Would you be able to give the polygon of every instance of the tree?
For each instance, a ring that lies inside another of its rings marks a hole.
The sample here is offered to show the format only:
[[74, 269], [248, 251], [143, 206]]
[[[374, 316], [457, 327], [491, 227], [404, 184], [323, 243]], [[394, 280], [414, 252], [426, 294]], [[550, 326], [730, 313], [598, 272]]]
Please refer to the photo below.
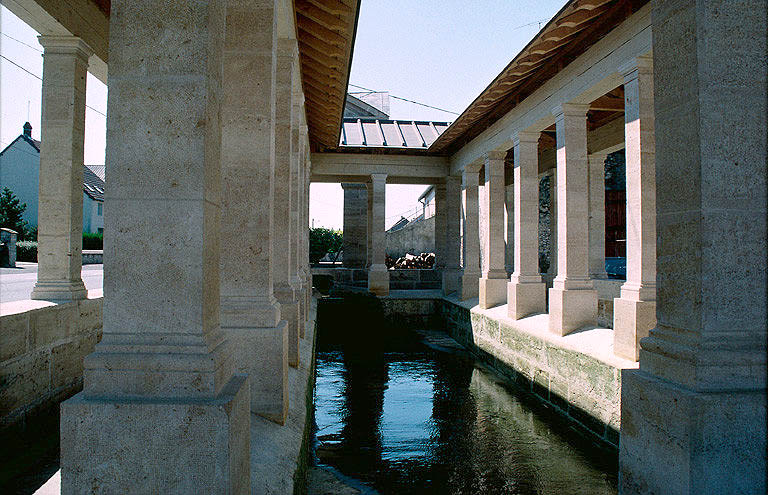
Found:
[[316, 263], [327, 253], [334, 253], [341, 249], [342, 243], [342, 232], [340, 231], [320, 227], [316, 228], [310, 228], [309, 237], [309, 252], [310, 262]]
[[19, 235], [20, 240], [23, 239], [27, 226], [27, 222], [22, 219], [22, 215], [26, 208], [26, 204], [21, 202], [8, 187], [4, 187], [0, 195], [0, 228], [7, 228], [16, 231]]

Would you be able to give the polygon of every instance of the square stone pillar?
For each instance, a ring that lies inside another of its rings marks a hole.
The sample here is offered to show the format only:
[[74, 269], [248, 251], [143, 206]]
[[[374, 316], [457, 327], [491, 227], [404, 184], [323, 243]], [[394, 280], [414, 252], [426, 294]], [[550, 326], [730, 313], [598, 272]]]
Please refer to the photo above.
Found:
[[372, 245], [373, 207], [373, 196], [372, 183], [368, 182], [365, 184], [367, 191], [367, 244], [366, 248], [367, 254], [367, 259], [366, 268], [371, 268], [373, 252]]
[[297, 165], [294, 155], [293, 148], [293, 79], [298, 77], [296, 62], [298, 55], [297, 40], [279, 38], [277, 44], [276, 94], [275, 153], [276, 158], [273, 209], [275, 227], [273, 241], [274, 293], [281, 306], [281, 315], [288, 323], [289, 352], [288, 356], [289, 366], [298, 367], [300, 308], [295, 288], [295, 250], [291, 247], [296, 233], [296, 223], [291, 221], [292, 204], [294, 181], [292, 180], [294, 169]]
[[232, 348], [220, 326], [221, 94], [225, 26], [224, 7], [221, 2], [194, 3], [183, 11], [175, 0], [113, 3], [110, 22], [109, 92], [107, 130], [107, 163], [110, 185], [106, 192], [105, 261], [103, 336], [93, 353], [85, 358], [83, 391], [61, 404], [61, 493], [250, 493], [250, 396], [247, 376], [233, 373]]
[[614, 299], [614, 352], [619, 356], [636, 361], [639, 357], [640, 340], [656, 325], [656, 186], [652, 59], [648, 57], [639, 57], [623, 67], [625, 96], [626, 210], [626, 229], [627, 245], [626, 282], [622, 285], [620, 298]]
[[44, 49], [43, 59], [41, 148], [40, 153], [38, 225], [38, 279], [30, 297], [34, 299], [69, 301], [87, 298], [87, 292], [81, 278], [82, 258], [83, 190], [83, 160], [87, 69], [89, 56], [94, 52], [80, 38], [68, 36], [40, 36], [39, 40]]
[[515, 208], [514, 169], [509, 167], [505, 167], [505, 213], [504, 217], [505, 225], [505, 271], [509, 277], [514, 271], [514, 248], [515, 228], [514, 229]]
[[[227, 247], [221, 252], [221, 325], [233, 344], [235, 370], [250, 375], [251, 411], [282, 424], [288, 413], [288, 339], [287, 322], [281, 318], [281, 310], [273, 291], [273, 270], [272, 239], [274, 231], [273, 202], [275, 159], [275, 102], [277, 5], [243, 0], [228, 2], [222, 85], [222, 189], [221, 244]], [[264, 31], [254, 31], [251, 24], [256, 19]]]
[[446, 194], [446, 184], [433, 184], [435, 196], [435, 220], [434, 231], [435, 253], [436, 257], [435, 264], [436, 269], [442, 270], [445, 266], [447, 234], [446, 236], [448, 209]]
[[290, 284], [293, 288], [297, 303], [298, 309], [297, 335], [300, 339], [301, 327], [303, 326], [305, 309], [305, 300], [303, 296], [304, 288], [304, 280], [300, 273], [300, 260], [299, 251], [301, 230], [299, 224], [303, 187], [300, 154], [300, 129], [302, 118], [304, 97], [301, 88], [299, 62], [298, 55], [294, 60], [292, 90], [291, 139], [291, 200], [290, 220], [292, 233], [289, 244], [291, 251], [291, 267]]
[[442, 279], [443, 294], [448, 295], [456, 292], [460, 289], [461, 283], [461, 269], [460, 265], [461, 251], [461, 234], [460, 230], [461, 218], [461, 177], [449, 176], [446, 179], [446, 241], [444, 254], [445, 260], [445, 264], [443, 268]]
[[467, 165], [462, 174], [463, 213], [463, 257], [462, 290], [461, 299], [466, 300], [478, 297], [480, 270], [479, 207], [478, 193], [479, 185], [479, 167], [475, 165]]
[[347, 268], [362, 268], [366, 265], [368, 238], [368, 192], [366, 184], [360, 183], [341, 183], [344, 193], [343, 240], [343, 265]]
[[605, 162], [608, 154], [602, 151], [588, 155], [589, 179], [589, 274], [592, 279], [608, 279], [605, 266]]
[[541, 279], [538, 263], [539, 182], [538, 177], [538, 150], [539, 132], [519, 132], [513, 137], [514, 149], [514, 270], [507, 288], [508, 316], [516, 320], [537, 313], [546, 312], [546, 287]]
[[368, 272], [368, 290], [372, 293], [378, 296], [386, 296], [389, 292], [389, 273], [385, 263], [386, 250], [385, 227], [385, 212], [386, 174], [371, 174], [372, 210], [372, 225], [371, 229], [372, 233], [372, 240], [371, 244], [372, 250], [371, 265]]
[[[309, 213], [309, 165], [307, 147], [308, 149], [308, 128], [306, 124], [300, 125], [300, 164], [301, 176], [300, 181], [301, 195], [300, 216], [298, 229], [300, 244], [299, 255], [300, 277], [302, 281], [303, 291], [303, 322], [309, 321], [309, 316], [311, 301], [311, 290], [312, 286], [311, 275], [309, 264], [308, 241], [309, 227], [309, 221], [308, 217]], [[299, 329], [300, 338], [305, 338], [306, 324], [302, 324]]]
[[[657, 324], [641, 342], [638, 371], [622, 371], [619, 489], [623, 494], [656, 493], [679, 495], [734, 493], [756, 495], [766, 493], [766, 294], [768, 287], [766, 208], [768, 197], [766, 178], [768, 115], [766, 76], [768, 52], [766, 41], [768, 2], [762, 0], [726, 7], [715, 1], [672, 1], [652, 3], [654, 103], [657, 232]], [[640, 106], [644, 105], [640, 78]]]
[[483, 224], [486, 229], [485, 257], [486, 262], [479, 283], [479, 303], [481, 308], [486, 309], [506, 302], [507, 290], [507, 277], [504, 262], [505, 253], [504, 238], [504, 204], [505, 200], [504, 181], [504, 159], [506, 155], [505, 151], [494, 150], [485, 154], [485, 188], [483, 213], [485, 217]]
[[594, 289], [588, 271], [588, 234], [589, 230], [588, 207], [588, 172], [586, 115], [588, 105], [566, 103], [552, 110], [556, 120], [557, 146], [557, 178], [558, 230], [557, 275], [549, 292], [549, 330], [559, 335], [565, 335], [581, 327], [595, 324], [597, 316], [597, 293]]

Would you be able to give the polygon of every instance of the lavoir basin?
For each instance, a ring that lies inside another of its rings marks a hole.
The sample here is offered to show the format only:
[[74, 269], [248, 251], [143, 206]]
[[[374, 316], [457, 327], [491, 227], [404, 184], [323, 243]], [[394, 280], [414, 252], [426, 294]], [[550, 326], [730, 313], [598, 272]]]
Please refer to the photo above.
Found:
[[320, 318], [318, 322], [318, 349], [316, 362], [314, 460], [317, 466], [328, 470], [362, 493], [404, 494], [409, 493], [474, 494], [617, 494], [617, 452], [594, 442], [568, 426], [561, 418], [521, 390], [506, 382], [482, 364], [444, 333], [432, 330], [381, 329], [359, 324], [357, 317], [341, 323]]

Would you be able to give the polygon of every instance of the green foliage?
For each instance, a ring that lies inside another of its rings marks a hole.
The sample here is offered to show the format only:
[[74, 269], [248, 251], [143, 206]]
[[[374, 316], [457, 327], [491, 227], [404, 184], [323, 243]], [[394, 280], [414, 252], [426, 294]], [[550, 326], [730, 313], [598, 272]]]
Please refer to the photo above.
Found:
[[33, 262], [37, 262], [37, 251], [38, 245], [37, 241], [18, 241], [16, 244], [16, 257], [17, 261]]
[[103, 250], [103, 234], [99, 233], [83, 233], [83, 242], [82, 249], [87, 250]]
[[309, 235], [309, 255], [311, 263], [316, 263], [327, 253], [336, 253], [342, 248], [342, 232], [339, 230], [334, 230], [321, 227], [316, 228], [310, 228]]
[[27, 230], [27, 222], [22, 219], [22, 215], [26, 208], [26, 204], [21, 202], [8, 187], [4, 187], [0, 195], [0, 228], [7, 228], [16, 231], [22, 240]]

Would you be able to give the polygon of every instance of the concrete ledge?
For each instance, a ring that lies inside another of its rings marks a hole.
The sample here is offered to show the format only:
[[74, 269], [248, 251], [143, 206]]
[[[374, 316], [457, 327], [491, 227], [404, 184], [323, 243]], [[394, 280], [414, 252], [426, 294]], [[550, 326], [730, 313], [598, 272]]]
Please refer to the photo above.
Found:
[[637, 369], [637, 363], [613, 355], [613, 333], [610, 329], [595, 327], [586, 328], [562, 337], [549, 332], [549, 315], [539, 314], [515, 321], [507, 317], [507, 304], [484, 310], [479, 308], [476, 300], [462, 302], [456, 297], [445, 297], [441, 306], [442, 314], [448, 333], [459, 342], [466, 346], [495, 369], [549, 405], [580, 429], [599, 441], [614, 448], [618, 448], [620, 420], [621, 369]]
[[103, 250], [83, 250], [82, 253], [83, 257], [82, 261], [82, 265], [93, 264], [103, 264]]

